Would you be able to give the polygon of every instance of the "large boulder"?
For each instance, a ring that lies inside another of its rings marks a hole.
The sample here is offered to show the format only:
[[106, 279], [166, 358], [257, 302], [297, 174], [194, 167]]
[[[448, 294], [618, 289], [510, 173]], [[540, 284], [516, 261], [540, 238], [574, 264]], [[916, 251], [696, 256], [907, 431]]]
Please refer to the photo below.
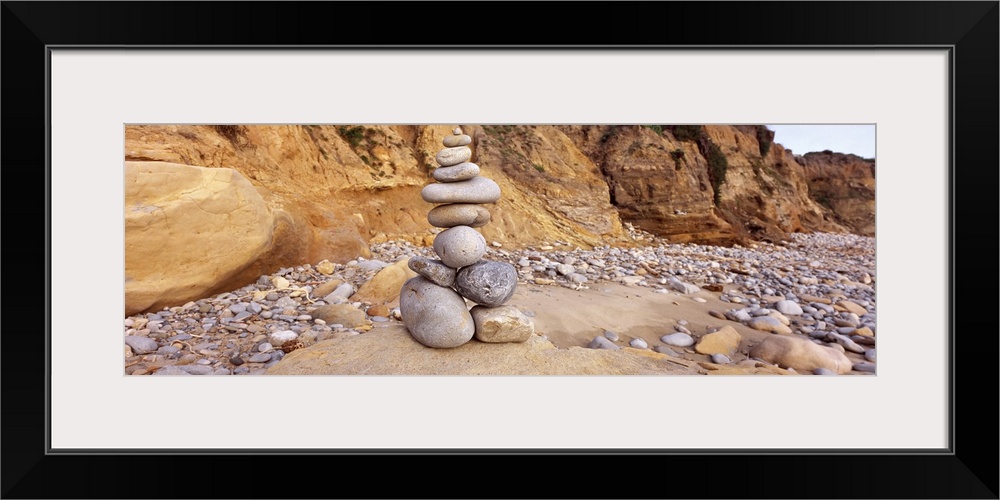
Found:
[[772, 336], [766, 338], [750, 350], [750, 356], [784, 367], [790, 367], [801, 373], [810, 373], [819, 368], [824, 368], [839, 374], [849, 373], [853, 367], [852, 361], [843, 353], [835, 349], [821, 346], [803, 338], [787, 336]]
[[287, 253], [287, 244], [296, 242], [294, 238], [287, 238], [292, 223], [286, 214], [269, 208], [252, 184], [239, 172], [226, 168], [206, 168], [162, 162], [125, 162], [125, 314], [129, 315], [166, 306], [178, 305], [247, 284], [265, 271], [264, 257]]

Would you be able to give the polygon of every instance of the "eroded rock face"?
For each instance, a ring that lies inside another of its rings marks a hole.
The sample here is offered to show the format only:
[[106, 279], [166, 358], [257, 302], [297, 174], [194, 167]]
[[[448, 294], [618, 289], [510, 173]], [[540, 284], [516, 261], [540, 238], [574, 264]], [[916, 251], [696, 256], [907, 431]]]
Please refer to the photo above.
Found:
[[600, 169], [609, 188], [611, 204], [616, 207], [622, 219], [654, 234], [680, 242], [695, 242], [721, 244], [730, 244], [738, 241], [738, 237], [713, 204], [712, 184], [707, 173], [707, 164], [694, 142], [676, 140], [669, 133], [661, 134], [640, 126], [567, 126], [559, 128], [570, 136]]
[[[703, 132], [693, 137], [676, 136], [669, 128], [659, 131], [640, 126], [571, 126], [559, 127], [601, 168], [610, 190], [612, 204], [618, 209], [622, 220], [655, 234], [675, 241], [726, 245], [751, 239], [782, 240], [791, 232], [815, 230], [841, 232], [845, 229], [830, 219], [830, 214], [810, 199], [802, 167], [777, 143], [762, 149], [757, 126], [736, 126], [712, 125], [702, 127]], [[725, 179], [716, 189], [708, 159], [709, 140], [727, 160]]]
[[286, 215], [270, 209], [250, 182], [238, 172], [232, 169], [206, 168], [159, 162], [125, 162], [125, 315], [198, 299], [251, 282], [264, 271], [258, 263], [262, 257], [283, 253], [281, 246], [295, 240], [283, 238], [288, 234]]
[[875, 236], [875, 163], [852, 154], [845, 154], [829, 152], [818, 152], [797, 156], [796, 160], [803, 165], [811, 196], [816, 202], [832, 211], [837, 222], [849, 228], [858, 235]]

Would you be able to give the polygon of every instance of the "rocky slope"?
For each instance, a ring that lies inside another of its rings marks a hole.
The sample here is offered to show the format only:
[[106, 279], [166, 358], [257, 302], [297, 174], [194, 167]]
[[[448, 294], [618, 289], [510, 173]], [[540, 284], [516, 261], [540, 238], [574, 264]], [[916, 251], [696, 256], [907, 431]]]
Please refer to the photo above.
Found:
[[[127, 126], [125, 136], [126, 179], [131, 179], [126, 195], [126, 314], [176, 305], [233, 287], [284, 266], [370, 257], [369, 244], [392, 239], [429, 246], [436, 231], [425, 219], [432, 205], [421, 200], [420, 189], [429, 182], [434, 155], [453, 125], [438, 126], [168, 125]], [[473, 161], [482, 167], [482, 175], [498, 182], [504, 195], [491, 209], [493, 221], [481, 230], [487, 240], [511, 247], [559, 241], [584, 248], [607, 244], [628, 246], [633, 243], [622, 226], [625, 221], [673, 241], [726, 245], [750, 239], [780, 240], [797, 231], [845, 232], [863, 218], [864, 203], [831, 200], [865, 199], [823, 185], [823, 166], [808, 171], [790, 154], [753, 126], [707, 126], [692, 134], [669, 127], [617, 126], [461, 126], [473, 139]], [[840, 216], [810, 197], [811, 182], [825, 190], [831, 208], [846, 210]], [[727, 160], [723, 182], [717, 167], [720, 154]], [[868, 187], [865, 180], [843, 185]]]

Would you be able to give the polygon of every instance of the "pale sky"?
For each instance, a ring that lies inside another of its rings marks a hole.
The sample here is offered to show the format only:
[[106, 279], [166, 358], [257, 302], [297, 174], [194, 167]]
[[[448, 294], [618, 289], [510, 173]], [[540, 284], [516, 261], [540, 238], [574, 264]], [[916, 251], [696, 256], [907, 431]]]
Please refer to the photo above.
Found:
[[838, 125], [766, 125], [768, 129], [775, 131], [774, 142], [793, 150], [793, 154], [801, 155], [810, 152], [829, 150], [834, 152], [854, 154], [864, 158], [876, 158], [875, 146], [876, 128], [874, 124], [866, 125]]

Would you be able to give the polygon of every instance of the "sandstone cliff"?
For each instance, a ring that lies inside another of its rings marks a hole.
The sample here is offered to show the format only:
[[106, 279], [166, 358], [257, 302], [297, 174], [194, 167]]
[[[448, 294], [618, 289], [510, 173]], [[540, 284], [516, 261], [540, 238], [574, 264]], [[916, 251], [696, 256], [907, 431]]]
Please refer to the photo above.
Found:
[[[808, 170], [757, 126], [714, 126], [678, 128], [665, 126], [563, 126], [461, 125], [472, 138], [473, 161], [482, 167], [482, 175], [498, 182], [504, 196], [489, 208], [493, 221], [481, 230], [487, 239], [511, 247], [557, 241], [585, 248], [606, 244], [630, 245], [623, 221], [674, 241], [728, 245], [753, 239], [779, 240], [796, 231], [845, 231], [864, 218], [864, 204], [852, 201], [868, 195], [848, 192], [856, 185], [868, 190], [866, 182], [837, 186], [822, 180], [832, 178], [828, 168], [817, 166]], [[234, 171], [226, 178], [252, 186], [256, 194], [214, 183], [212, 198], [228, 191], [241, 193], [236, 200], [252, 208], [256, 239], [239, 253], [241, 263], [229, 263], [224, 272], [203, 261], [200, 267], [214, 271], [189, 278], [187, 284], [145, 286], [182, 290], [168, 297], [125, 297], [131, 313], [188, 300], [231, 288], [234, 280], [252, 281], [255, 276], [283, 267], [326, 260], [337, 262], [369, 256], [368, 244], [394, 238], [430, 246], [436, 231], [425, 218], [432, 205], [421, 200], [420, 189], [432, 181], [433, 158], [453, 125], [414, 126], [402, 125], [142, 125], [125, 127], [126, 175], [136, 177], [159, 161], [167, 171], [183, 166]], [[126, 276], [137, 287], [143, 280], [140, 268], [171, 248], [202, 249], [212, 245], [201, 235], [219, 233], [192, 228], [188, 231], [145, 231], [143, 243], [126, 238]], [[132, 228], [150, 226], [140, 217], [167, 203], [190, 207], [192, 181], [169, 181], [154, 190], [127, 192], [126, 207]], [[219, 226], [237, 234], [248, 217], [229, 216]], [[171, 272], [192, 272], [196, 266], [176, 265]], [[827, 196], [809, 198], [812, 184]], [[145, 276], [162, 276], [165, 270], [145, 269]], [[212, 262], [201, 249], [192, 258]], [[187, 174], [193, 178], [210, 178], [203, 172]], [[719, 157], [729, 163], [720, 175]]]
[[846, 154], [824, 151], [795, 157], [796, 161], [803, 165], [811, 197], [821, 205], [832, 211], [835, 221], [847, 227], [853, 233], [869, 236], [875, 236], [875, 163], [852, 154]]

